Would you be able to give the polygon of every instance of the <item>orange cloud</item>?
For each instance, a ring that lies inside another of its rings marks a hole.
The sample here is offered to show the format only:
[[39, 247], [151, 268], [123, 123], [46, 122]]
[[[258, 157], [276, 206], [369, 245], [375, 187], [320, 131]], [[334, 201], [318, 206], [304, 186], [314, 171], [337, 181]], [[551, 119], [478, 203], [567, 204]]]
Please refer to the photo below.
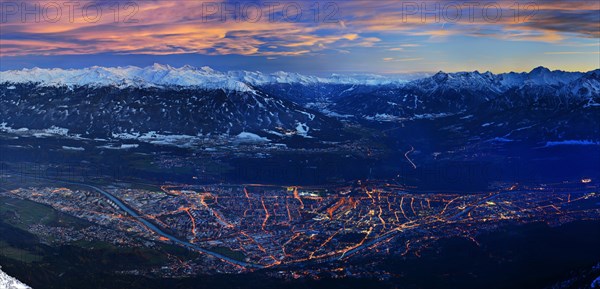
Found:
[[[2, 24], [0, 56], [105, 53], [124, 53], [171, 54], [188, 53], [256, 55], [269, 56], [290, 56], [317, 53], [326, 50], [349, 52], [351, 47], [370, 47], [383, 46], [391, 51], [401, 51], [403, 47], [415, 47], [419, 44], [391, 45], [385, 46], [388, 37], [428, 37], [440, 41], [458, 35], [468, 35], [474, 37], [491, 37], [508, 41], [519, 40], [558, 43], [574, 37], [600, 38], [600, 1], [565, 1], [550, 0], [536, 2], [536, 14], [525, 21], [516, 21], [510, 14], [514, 1], [495, 1], [508, 16], [493, 22], [476, 12], [472, 18], [464, 17], [456, 21], [441, 20], [438, 24], [430, 14], [424, 22], [418, 11], [412, 11], [400, 1], [371, 1], [357, 0], [337, 3], [339, 9], [334, 16], [338, 21], [325, 22], [322, 16], [317, 23], [310, 12], [311, 2], [301, 6], [306, 8], [300, 21], [273, 21], [264, 7], [261, 17], [255, 21], [235, 21], [232, 15], [226, 14], [228, 21], [222, 21], [219, 13], [207, 13], [206, 2], [188, 1], [139, 1], [137, 9], [122, 7], [116, 19], [107, 5], [102, 4], [105, 10], [100, 20], [92, 23], [81, 13], [75, 13], [71, 23], [64, 11], [60, 22], [22, 23], [17, 16]], [[443, 8], [444, 2], [421, 1], [416, 4], [423, 4], [430, 8], [439, 3]], [[227, 5], [225, 1], [210, 1], [218, 5]], [[97, 2], [81, 1], [80, 6]], [[123, 23], [126, 17], [135, 22]], [[481, 5], [490, 4], [484, 1]]]

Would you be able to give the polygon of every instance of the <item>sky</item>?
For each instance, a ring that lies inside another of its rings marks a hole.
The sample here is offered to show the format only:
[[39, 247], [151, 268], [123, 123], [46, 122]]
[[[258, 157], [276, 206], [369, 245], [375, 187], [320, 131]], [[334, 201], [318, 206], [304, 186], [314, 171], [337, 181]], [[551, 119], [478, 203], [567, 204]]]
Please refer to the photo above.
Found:
[[184, 65], [207, 66], [220, 70], [285, 71], [322, 75], [334, 73], [370, 73], [387, 74], [417, 72], [491, 71], [496, 73], [512, 71], [528, 71], [538, 66], [570, 71], [587, 71], [600, 68], [600, 1], [555, 0], [533, 1], [429, 1], [371, 0], [323, 1], [253, 0], [171, 1], [155, 0], [133, 1], [20, 1], [0, 0], [0, 70], [40, 67], [45, 68], [77, 68], [93, 66], [146, 66], [158, 63], [179, 67]]

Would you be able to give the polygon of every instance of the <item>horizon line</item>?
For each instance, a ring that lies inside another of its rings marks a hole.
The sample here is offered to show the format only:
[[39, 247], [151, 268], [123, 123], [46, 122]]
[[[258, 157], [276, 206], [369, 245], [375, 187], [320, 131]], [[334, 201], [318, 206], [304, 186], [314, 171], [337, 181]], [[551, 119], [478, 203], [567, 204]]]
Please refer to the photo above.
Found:
[[[24, 67], [16, 69], [2, 69], [0, 66], [0, 72], [22, 71], [38, 69], [43, 70], [52, 70], [54, 69], [68, 71], [72, 71], [96, 68], [118, 69], [129, 68], [135, 68], [144, 69], [156, 66], [161, 66], [173, 69], [182, 69], [188, 67], [199, 69], [208, 68], [214, 71], [222, 73], [235, 72], [255, 72], [270, 75], [281, 72], [288, 73], [293, 73], [306, 76], [323, 77], [325, 76], [319, 76], [313, 72], [307, 73], [288, 70], [278, 70], [271, 72], [265, 72], [262, 70], [257, 70], [239, 69], [227, 70], [215, 69], [208, 65], [197, 65], [188, 64], [177, 66], [155, 62], [154, 64], [142, 66], [136, 65], [128, 65], [106, 66], [98, 65], [84, 66], [77, 68], [67, 68], [44, 66]], [[433, 75], [439, 73], [474, 73], [476, 72], [481, 74], [490, 73], [497, 75], [501, 74], [518, 73], [531, 73], [534, 69], [543, 68], [553, 72], [582, 73], [586, 73], [598, 70], [600, 69], [600, 67], [590, 70], [573, 70], [553, 69], [547, 66], [542, 65], [538, 65], [532, 68], [521, 70], [514, 70], [498, 72], [494, 72], [490, 70], [483, 71], [483, 72], [478, 69], [472, 70], [453, 70], [409, 71], [387, 72], [354, 71], [338, 72], [331, 72], [326, 76], [343, 75], [347, 76], [352, 75], [363, 75], [386, 76], [409, 74], [418, 74], [420, 73]]]

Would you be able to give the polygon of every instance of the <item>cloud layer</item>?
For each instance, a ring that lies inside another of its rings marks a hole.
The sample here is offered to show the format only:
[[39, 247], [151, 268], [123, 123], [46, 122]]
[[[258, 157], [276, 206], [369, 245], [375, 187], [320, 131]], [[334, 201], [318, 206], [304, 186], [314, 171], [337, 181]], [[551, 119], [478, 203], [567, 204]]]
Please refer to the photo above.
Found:
[[228, 54], [279, 57], [315, 54], [325, 51], [345, 52], [354, 47], [380, 47], [400, 51], [400, 47], [387, 47], [394, 43], [420, 36], [443, 41], [460, 36], [495, 38], [507, 41], [534, 41], [555, 43], [571, 39], [600, 37], [600, 5], [598, 1], [556, 1], [522, 2], [517, 9], [514, 1], [479, 2], [387, 1], [355, 1], [338, 2], [280, 1], [278, 6], [260, 1], [227, 1], [211, 2], [189, 1], [154, 1], [120, 2], [117, 10], [116, 5], [90, 1], [73, 1], [78, 6], [66, 7], [63, 3], [46, 1], [8, 2], [2, 4], [2, 22], [0, 55], [5, 56], [109, 53], [136, 54], [168, 54], [195, 53], [211, 55], [224, 55]]

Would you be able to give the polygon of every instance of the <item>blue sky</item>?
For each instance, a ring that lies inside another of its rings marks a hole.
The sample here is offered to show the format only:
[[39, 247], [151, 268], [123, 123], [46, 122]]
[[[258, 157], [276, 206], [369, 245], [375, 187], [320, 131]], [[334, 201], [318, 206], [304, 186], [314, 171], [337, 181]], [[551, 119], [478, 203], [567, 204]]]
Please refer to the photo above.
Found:
[[73, 1], [73, 7], [54, 1], [3, 1], [0, 6], [0, 70], [36, 67], [76, 68], [97, 65], [105, 66], [150, 65], [156, 62], [176, 66], [209, 66], [221, 70], [258, 70], [268, 72], [280, 70], [316, 74], [361, 72], [388, 73], [479, 70], [496, 72], [527, 71], [541, 65], [554, 69], [587, 71], [600, 67], [600, 1], [430, 1], [275, 1], [232, 1], [147, 1], [118, 1], [119, 7], [100, 1]]

